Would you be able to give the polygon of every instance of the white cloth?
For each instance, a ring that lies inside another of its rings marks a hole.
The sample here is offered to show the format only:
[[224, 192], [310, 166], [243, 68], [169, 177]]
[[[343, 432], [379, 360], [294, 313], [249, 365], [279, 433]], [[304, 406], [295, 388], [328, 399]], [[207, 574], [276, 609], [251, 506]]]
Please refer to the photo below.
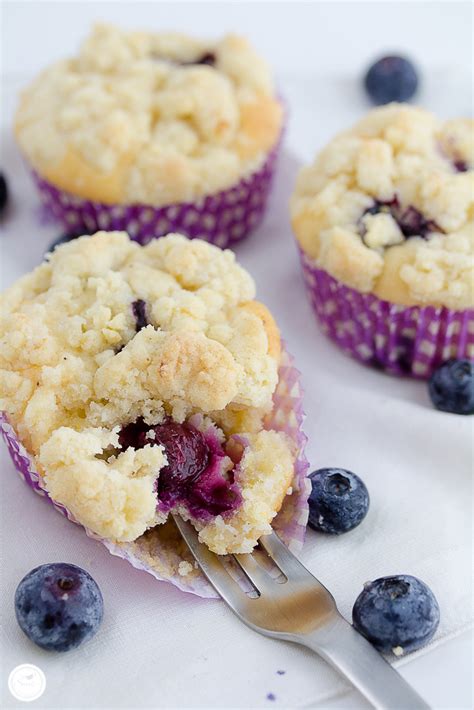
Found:
[[[47, 689], [35, 706], [47, 708], [248, 707], [294, 707], [322, 703], [347, 687], [335, 672], [309, 651], [262, 637], [244, 627], [221, 602], [198, 599], [157, 581], [109, 554], [101, 544], [91, 540], [28, 489], [16, 475], [2, 445], [2, 640], [4, 677], [15, 665], [29, 662], [40, 666], [46, 674]], [[271, 307], [304, 379], [308, 456], [312, 469], [327, 466], [347, 467], [362, 476], [372, 497], [369, 514], [360, 527], [343, 537], [326, 537], [309, 531], [301, 560], [333, 593], [343, 614], [350, 619], [352, 605], [364, 582], [386, 574], [411, 573], [429, 583], [441, 606], [441, 621], [434, 645], [461, 632], [473, 622], [470, 603], [471, 527], [471, 418], [439, 413], [430, 406], [425, 383], [391, 378], [348, 359], [320, 333], [305, 295], [288, 219], [287, 204], [298, 161], [288, 149], [281, 161], [277, 186], [264, 227], [237, 249], [238, 257], [257, 280], [259, 297]], [[98, 636], [77, 651], [59, 656], [38, 650], [22, 634], [13, 614], [13, 596], [17, 583], [34, 565], [63, 560], [85, 567], [98, 581], [105, 599], [105, 619]], [[57, 227], [39, 228], [35, 221], [36, 197], [16, 151], [8, 142], [4, 154], [13, 197], [12, 212], [2, 231], [2, 256], [5, 285], [40, 261], [46, 246], [58, 232]], [[287, 82], [286, 97], [305, 101], [303, 83]], [[10, 697], [4, 682], [2, 707], [22, 707]], [[288, 138], [291, 146], [302, 142], [296, 132]], [[19, 87], [12, 85], [9, 101]], [[273, 692], [276, 701], [266, 699]]]

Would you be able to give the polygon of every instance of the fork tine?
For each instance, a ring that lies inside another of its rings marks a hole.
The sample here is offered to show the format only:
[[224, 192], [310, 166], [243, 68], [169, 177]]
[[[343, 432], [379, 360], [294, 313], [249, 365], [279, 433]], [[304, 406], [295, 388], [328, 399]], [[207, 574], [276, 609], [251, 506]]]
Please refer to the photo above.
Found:
[[259, 539], [259, 543], [263, 546], [266, 551], [275, 561], [279, 560], [283, 563], [285, 560], [292, 561], [294, 557], [293, 555], [275, 532], [273, 529], [270, 534], [264, 535]]
[[219, 556], [214, 554], [203, 544], [199, 541], [197, 532], [189, 522], [186, 522], [177, 516], [173, 516], [175, 522], [190, 550], [205, 575], [211, 584], [220, 595], [239, 616], [243, 616], [248, 598], [233, 578], [228, 573], [219, 559]]
[[178, 517], [173, 516], [177, 526], [189, 548], [205, 575], [227, 604], [243, 622], [256, 631], [270, 637], [296, 642], [316, 652], [344, 675], [369, 701], [376, 708], [393, 708], [408, 707], [419, 710], [429, 710], [428, 706], [373, 648], [368, 641], [358, 634], [339, 613], [332, 595], [289, 551], [275, 533], [261, 538], [260, 544], [287, 577], [286, 584], [278, 584], [263, 570], [251, 554], [235, 555], [231, 558], [259, 591], [266, 590], [256, 599], [250, 599], [224, 567], [221, 559], [201, 543], [193, 526]]
[[265, 535], [260, 538], [259, 542], [264, 549], [290, 581], [294, 581], [296, 577], [302, 577], [307, 578], [310, 573], [289, 549], [285, 545], [273, 530], [269, 535]]
[[235, 554], [234, 558], [247, 576], [257, 589], [262, 593], [275, 594], [275, 588], [279, 585], [256, 560], [253, 554], [247, 554]]

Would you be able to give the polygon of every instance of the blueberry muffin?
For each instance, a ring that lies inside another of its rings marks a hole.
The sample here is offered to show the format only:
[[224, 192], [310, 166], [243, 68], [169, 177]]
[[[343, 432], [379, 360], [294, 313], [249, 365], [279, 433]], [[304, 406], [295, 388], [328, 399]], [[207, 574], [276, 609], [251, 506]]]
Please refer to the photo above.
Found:
[[166, 521], [171, 511], [191, 520], [210, 549], [218, 553], [251, 551], [260, 535], [270, 532], [272, 520], [291, 491], [295, 458], [294, 443], [283, 433], [263, 428], [277, 383], [281, 344], [278, 329], [269, 311], [254, 299], [255, 289], [251, 277], [235, 262], [233, 254], [202, 242], [173, 234], [142, 247], [122, 233], [103, 233], [81, 238], [57, 248], [42, 265], [16, 283], [3, 295], [1, 364], [3, 398], [1, 404], [23, 445], [33, 457], [49, 494], [87, 528], [110, 541], [132, 541]]
[[[277, 145], [282, 127], [282, 106], [276, 97], [270, 70], [246, 40], [233, 34], [216, 41], [205, 41], [175, 33], [131, 32], [107, 25], [96, 25], [76, 56], [50, 66], [24, 91], [15, 117], [15, 134], [22, 152], [34, 171], [46, 202], [66, 224], [100, 228], [123, 226], [135, 237], [156, 235], [177, 218], [176, 205], [199, 205], [201, 209], [180, 217], [194, 237], [197, 229], [206, 232], [206, 222], [221, 215], [215, 202], [220, 193], [238, 187], [219, 208], [227, 207], [227, 224], [236, 228], [238, 213], [228, 213], [238, 200], [240, 208], [255, 209], [263, 199], [271, 166], [265, 164]], [[247, 181], [258, 174], [255, 196], [245, 194]], [[202, 215], [202, 200], [211, 196], [215, 198]], [[174, 211], [162, 211], [166, 206], [174, 206]], [[203, 225], [195, 227], [199, 217]], [[123, 210], [134, 205], [136, 210]], [[240, 213], [241, 226], [245, 215]]]
[[312, 301], [325, 328], [345, 349], [360, 358], [393, 370], [426, 376], [436, 363], [448, 357], [474, 356], [471, 321], [474, 302], [473, 282], [474, 214], [474, 122], [465, 118], [442, 122], [421, 108], [392, 104], [372, 111], [351, 129], [332, 140], [311, 165], [301, 169], [291, 201], [292, 224], [300, 248], [306, 280]]

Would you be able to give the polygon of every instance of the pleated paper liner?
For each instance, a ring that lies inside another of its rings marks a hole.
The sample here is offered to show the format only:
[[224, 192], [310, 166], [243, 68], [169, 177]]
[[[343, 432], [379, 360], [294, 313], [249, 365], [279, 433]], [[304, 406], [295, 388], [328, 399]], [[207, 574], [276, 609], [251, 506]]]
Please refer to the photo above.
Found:
[[300, 255], [306, 288], [312, 306], [323, 331], [348, 354], [362, 362], [384, 370], [393, 375], [403, 375], [426, 380], [443, 363], [452, 358], [463, 358], [474, 359], [474, 310], [455, 311], [445, 307], [427, 306], [406, 306], [394, 304], [380, 299], [373, 295], [361, 293], [343, 284], [323, 270], [316, 267], [310, 258], [300, 249]]
[[263, 218], [275, 172], [282, 137], [268, 154], [260, 168], [228, 189], [206, 196], [195, 202], [173, 204], [157, 208], [147, 204], [113, 205], [83, 199], [56, 187], [33, 170], [32, 175], [39, 192], [44, 216], [61, 224], [66, 233], [91, 234], [99, 230], [114, 231], [126, 231], [132, 239], [143, 245], [152, 239], [174, 232], [205, 240], [221, 248], [227, 248], [244, 239], [257, 227]]

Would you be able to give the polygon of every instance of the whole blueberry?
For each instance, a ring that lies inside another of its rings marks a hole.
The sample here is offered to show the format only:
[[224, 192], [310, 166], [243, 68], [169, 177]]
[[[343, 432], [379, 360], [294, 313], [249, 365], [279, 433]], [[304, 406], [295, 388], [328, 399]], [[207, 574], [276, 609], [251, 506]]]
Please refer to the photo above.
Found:
[[[146, 424], [142, 418], [135, 422], [127, 425], [119, 433], [119, 444], [123, 450], [129, 447], [139, 449], [147, 445], [154, 445], [158, 444], [163, 446], [167, 457], [167, 465], [161, 469], [158, 484], [158, 495], [168, 491], [177, 491], [198, 479], [208, 465], [210, 457], [210, 451], [203, 434], [195, 427], [188, 423], [181, 424], [171, 421], [166, 421], [153, 427]], [[154, 430], [152, 438], [148, 436], [150, 429]]]
[[309, 498], [309, 518], [308, 523], [311, 528], [329, 534], [342, 534], [356, 527], [365, 517], [368, 511], [370, 499], [366, 486], [357, 475], [347, 470], [336, 468], [322, 468], [309, 475], [312, 488]]
[[416, 577], [408, 575], [399, 575], [380, 578], [366, 584], [354, 603], [352, 615], [354, 628], [368, 639], [376, 648], [383, 652], [393, 652], [398, 655], [419, 649], [432, 638], [439, 624], [440, 612], [437, 600], [428, 586]]
[[65, 563], [53, 563], [39, 566], [28, 573], [20, 582], [15, 593], [15, 611], [17, 620], [24, 633], [36, 644], [46, 650], [64, 652], [77, 647], [96, 633], [103, 619], [103, 598], [97, 583], [86, 571], [76, 565]]
[[4, 213], [8, 200], [8, 187], [6, 179], [3, 173], [0, 173], [0, 215]]
[[462, 415], [474, 414], [474, 363], [466, 359], [450, 359], [434, 372], [429, 381], [429, 394], [432, 402], [438, 410]]
[[417, 90], [419, 81], [416, 70], [412, 63], [406, 58], [398, 56], [387, 56], [381, 58], [370, 67], [365, 76], [364, 82], [366, 90], [373, 103], [379, 105], [388, 103], [394, 101], [402, 102], [410, 100]]
[[47, 250], [48, 254], [52, 252], [59, 246], [63, 244], [78, 238], [81, 236], [88, 236], [86, 232], [82, 231], [77, 231], [75, 232], [67, 233], [62, 235], [52, 242], [49, 246]]

